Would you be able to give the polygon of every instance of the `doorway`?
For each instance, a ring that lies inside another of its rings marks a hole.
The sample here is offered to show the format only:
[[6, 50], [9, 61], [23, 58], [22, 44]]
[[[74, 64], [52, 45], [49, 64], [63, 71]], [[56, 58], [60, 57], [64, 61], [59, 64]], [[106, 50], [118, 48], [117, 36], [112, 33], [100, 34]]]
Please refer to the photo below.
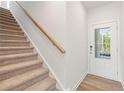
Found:
[[107, 22], [103, 23], [95, 24], [92, 25], [90, 31], [91, 29], [90, 34], [90, 43], [89, 48], [90, 46], [90, 53], [89, 51], [90, 55], [89, 68], [89, 72], [92, 74], [96, 75], [110, 79], [115, 80], [117, 80], [118, 75], [117, 64], [118, 66], [117, 55], [117, 22], [113, 21], [115, 22]]

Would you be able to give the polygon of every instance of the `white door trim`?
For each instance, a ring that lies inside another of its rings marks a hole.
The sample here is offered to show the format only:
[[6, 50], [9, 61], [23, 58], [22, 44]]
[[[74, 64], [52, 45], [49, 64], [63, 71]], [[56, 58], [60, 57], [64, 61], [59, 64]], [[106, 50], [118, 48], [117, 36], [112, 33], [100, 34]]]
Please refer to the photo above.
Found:
[[119, 66], [120, 62], [120, 37], [119, 39], [120, 35], [120, 31], [119, 33], [120, 29], [120, 25], [119, 21], [120, 23], [119, 19], [111, 19], [113, 20], [102, 21], [89, 23], [88, 26], [88, 73], [92, 74], [90, 71], [90, 47], [89, 49], [90, 43], [90, 33], [89, 35], [90, 31], [90, 26], [93, 25], [102, 24], [107, 23], [116, 22], [117, 23], [117, 27], [116, 27], [117, 29], [116, 34], [117, 32], [117, 42], [116, 40], [117, 44], [117, 70], [118, 74], [117, 77], [117, 81], [121, 81], [121, 74], [120, 76], [121, 73], [119, 67], [120, 69], [120, 64]]

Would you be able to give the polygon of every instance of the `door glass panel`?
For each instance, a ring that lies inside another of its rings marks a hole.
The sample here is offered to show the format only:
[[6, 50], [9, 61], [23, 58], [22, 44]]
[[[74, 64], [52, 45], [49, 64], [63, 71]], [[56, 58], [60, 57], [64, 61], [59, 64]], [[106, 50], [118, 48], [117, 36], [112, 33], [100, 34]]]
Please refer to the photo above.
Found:
[[110, 49], [111, 48], [110, 44], [111, 40], [110, 31], [110, 27], [107, 27], [103, 28], [99, 28], [95, 29], [95, 57], [97, 58], [101, 58], [110, 59], [111, 58]]

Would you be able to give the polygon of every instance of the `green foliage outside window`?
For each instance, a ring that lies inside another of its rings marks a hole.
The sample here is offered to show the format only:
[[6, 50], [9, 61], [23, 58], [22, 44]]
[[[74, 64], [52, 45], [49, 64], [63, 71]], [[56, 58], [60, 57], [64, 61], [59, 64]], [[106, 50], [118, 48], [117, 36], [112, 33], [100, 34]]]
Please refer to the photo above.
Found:
[[100, 29], [96, 29], [95, 32], [96, 30], [95, 35], [95, 56], [98, 57], [110, 57], [110, 41], [111, 37], [110, 39], [110, 33], [109, 28], [102, 28]]

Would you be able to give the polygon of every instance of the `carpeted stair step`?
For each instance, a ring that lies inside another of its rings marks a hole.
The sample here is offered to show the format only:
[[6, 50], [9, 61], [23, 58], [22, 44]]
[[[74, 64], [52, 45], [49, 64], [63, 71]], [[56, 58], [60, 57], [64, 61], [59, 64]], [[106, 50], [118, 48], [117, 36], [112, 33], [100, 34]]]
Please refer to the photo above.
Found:
[[9, 10], [4, 8], [0, 7], [0, 11], [7, 12], [7, 13], [11, 13]]
[[23, 36], [24, 34], [25, 33], [20, 30], [17, 30], [4, 28], [0, 28], [0, 33], [6, 33], [4, 34], [10, 33], [8, 34], [13, 35], [15, 33], [18, 35], [22, 34]]
[[0, 20], [8, 22], [16, 23], [16, 20], [14, 19], [8, 19], [1, 17], [0, 16]]
[[12, 26], [17, 26], [18, 27], [20, 26], [16, 23], [9, 22], [1, 20], [0, 23], [0, 24], [4, 24]]
[[26, 40], [26, 37], [24, 35], [20, 36], [22, 35], [15, 35], [3, 34], [0, 33], [0, 40]]
[[0, 67], [0, 81], [3, 80], [7, 79], [11, 77], [25, 72], [30, 70], [35, 69], [39, 67], [42, 67], [42, 62], [38, 61], [40, 60], [36, 60], [34, 61], [23, 62], [12, 64], [11, 64]]
[[6, 18], [10, 18], [11, 20], [11, 18], [14, 19], [14, 17], [10, 14], [0, 12], [0, 17]]
[[42, 67], [43, 68], [38, 68], [30, 71], [24, 72], [26, 73], [20, 74], [18, 75], [2, 81], [0, 81], [0, 90], [21, 90], [25, 89], [25, 88], [30, 86], [39, 81], [40, 80], [41, 80], [48, 76], [48, 70]]
[[0, 55], [5, 55], [14, 54], [27, 53], [32, 53], [33, 51], [33, 46], [32, 48], [30, 47], [0, 47]]
[[55, 87], [56, 83], [57, 82], [53, 79], [48, 77], [48, 78], [45, 79], [40, 81], [37, 83], [25, 89], [25, 91], [38, 91], [42, 90], [43, 91], [47, 91], [55, 89], [56, 85]]
[[11, 12], [8, 12], [1, 10], [0, 11], [1, 16], [3, 14], [7, 16], [12, 16]]
[[0, 33], [4, 34], [15, 35], [24, 35], [24, 32], [23, 32], [19, 30], [20, 31], [16, 30], [4, 29], [0, 29]]
[[[1, 55], [0, 58], [0, 66], [6, 65], [9, 64], [13, 64], [21, 62], [30, 61], [38, 60], [37, 54], [31, 53], [24, 53], [20, 54], [16, 54], [6, 55]], [[41, 61], [42, 61], [42, 60], [41, 59]]]
[[0, 28], [6, 28], [10, 29], [21, 30], [21, 28], [16, 26], [12, 26], [4, 24], [0, 24]]
[[22, 40], [24, 41], [20, 40], [0, 40], [0, 47], [10, 47], [14, 46], [12, 47], [18, 46], [16, 47], [25, 46], [23, 47], [27, 46], [30, 46], [30, 42], [26, 41]]
[[12, 15], [10, 11], [8, 10], [4, 10], [0, 8], [0, 15], [2, 13]]

